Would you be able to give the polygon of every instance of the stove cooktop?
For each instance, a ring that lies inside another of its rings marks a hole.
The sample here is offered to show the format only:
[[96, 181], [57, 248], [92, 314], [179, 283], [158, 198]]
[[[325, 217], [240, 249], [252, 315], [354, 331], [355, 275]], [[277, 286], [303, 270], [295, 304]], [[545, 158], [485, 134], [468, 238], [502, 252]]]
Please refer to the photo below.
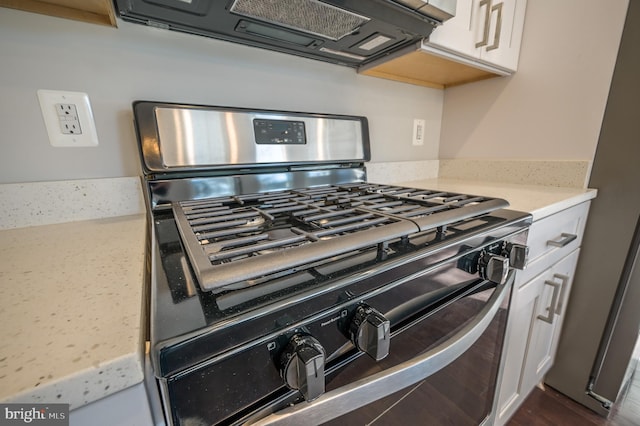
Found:
[[466, 221], [508, 205], [506, 201], [493, 198], [368, 183], [343, 184], [309, 188], [177, 202], [173, 204], [173, 212], [180, 234], [201, 289], [216, 292], [250, 287], [273, 278], [273, 276], [297, 268], [321, 264], [327, 259], [349, 254], [371, 246], [380, 245], [380, 256], [384, 256], [385, 245], [396, 239], [407, 238], [414, 234], [435, 229], [444, 234], [447, 226]]

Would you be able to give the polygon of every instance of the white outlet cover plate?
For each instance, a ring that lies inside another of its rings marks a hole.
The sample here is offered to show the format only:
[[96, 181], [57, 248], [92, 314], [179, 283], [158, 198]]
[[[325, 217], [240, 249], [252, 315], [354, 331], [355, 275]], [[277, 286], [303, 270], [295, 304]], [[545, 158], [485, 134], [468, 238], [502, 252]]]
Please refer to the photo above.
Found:
[[420, 146], [424, 145], [425, 131], [425, 125], [426, 121], [423, 119], [419, 119], [415, 118], [413, 124], [413, 139], [412, 144], [415, 146]]
[[[82, 92], [72, 92], [48, 90], [39, 89], [37, 93], [43, 117], [51, 145], [55, 147], [92, 147], [98, 145], [98, 139], [91, 107], [88, 95]], [[63, 134], [62, 131], [58, 114], [56, 110], [56, 104], [72, 104], [76, 106], [78, 120], [82, 133], [80, 134]]]

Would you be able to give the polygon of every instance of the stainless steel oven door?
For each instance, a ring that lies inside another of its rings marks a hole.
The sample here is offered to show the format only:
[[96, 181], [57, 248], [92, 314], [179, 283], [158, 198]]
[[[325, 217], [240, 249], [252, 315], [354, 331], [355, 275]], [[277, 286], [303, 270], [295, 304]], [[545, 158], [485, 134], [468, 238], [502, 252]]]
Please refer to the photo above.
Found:
[[[505, 284], [489, 287], [479, 285], [477, 290], [395, 334], [392, 341], [394, 348], [399, 348], [382, 361], [376, 362], [364, 356], [339, 369], [333, 378], [328, 377], [327, 392], [312, 402], [303, 402], [290, 406], [261, 419], [249, 420], [246, 425], [296, 425], [344, 424], [381, 425], [414, 424], [418, 418], [430, 425], [448, 424], [463, 425], [475, 425], [490, 423], [511, 291], [515, 273], [511, 270]], [[443, 329], [454, 330], [433, 344], [424, 344], [434, 334], [441, 333]]]

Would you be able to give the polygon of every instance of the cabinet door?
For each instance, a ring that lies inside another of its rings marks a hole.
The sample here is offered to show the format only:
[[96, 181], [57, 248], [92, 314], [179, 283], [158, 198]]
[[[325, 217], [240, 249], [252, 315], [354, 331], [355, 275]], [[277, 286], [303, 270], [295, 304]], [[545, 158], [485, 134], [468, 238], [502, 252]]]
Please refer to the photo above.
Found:
[[527, 348], [531, 329], [541, 303], [540, 298], [544, 280], [534, 279], [519, 287], [514, 293], [509, 316], [502, 377], [499, 391], [496, 418], [496, 425], [503, 425], [517, 409], [530, 390], [523, 386], [522, 379], [523, 362], [527, 355]]
[[475, 45], [475, 30], [472, 26], [472, 8], [474, 1], [470, 0], [457, 0], [456, 15], [434, 30], [428, 39], [428, 44], [437, 47], [473, 58], [479, 58], [479, 52]]
[[459, 54], [468, 58], [481, 61], [513, 71], [517, 68], [518, 60], [526, 7], [526, 0], [458, 0], [457, 5], [456, 16], [434, 30], [429, 38], [428, 45], [436, 47]]
[[544, 376], [551, 367], [555, 357], [565, 311], [579, 254], [579, 249], [575, 251], [557, 263], [546, 273], [535, 279], [542, 286], [542, 290], [531, 330], [528, 349], [523, 372], [523, 387], [530, 390], [543, 380]]
[[[489, 5], [479, 8], [476, 13], [477, 17], [485, 20], [482, 24], [478, 23], [476, 27], [482, 31], [476, 34], [476, 40], [479, 40], [480, 58], [484, 61], [515, 71], [517, 68], [523, 29], [526, 6], [526, 0], [506, 0], [494, 1]], [[482, 1], [473, 4], [480, 6]]]

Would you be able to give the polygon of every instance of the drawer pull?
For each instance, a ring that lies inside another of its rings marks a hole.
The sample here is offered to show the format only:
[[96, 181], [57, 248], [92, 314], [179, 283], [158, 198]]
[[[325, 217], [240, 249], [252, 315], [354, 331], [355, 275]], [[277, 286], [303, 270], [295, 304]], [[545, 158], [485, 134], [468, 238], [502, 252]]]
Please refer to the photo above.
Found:
[[547, 280], [543, 283], [552, 287], [553, 287], [552, 299], [549, 305], [546, 309], [548, 311], [548, 315], [544, 316], [539, 314], [537, 318], [541, 320], [550, 324], [554, 324], [553, 323], [555, 316], [558, 300], [561, 284], [550, 280]]
[[554, 279], [558, 279], [562, 281], [560, 294], [556, 306], [555, 313], [558, 315], [562, 315], [563, 301], [565, 297], [564, 295], [570, 279], [570, 277], [566, 275], [562, 274], [554, 274]]
[[547, 241], [547, 245], [553, 246], [556, 247], [563, 247], [567, 245], [576, 239], [577, 239], [577, 235], [575, 234], [563, 233], [561, 234], [561, 238], [559, 241], [549, 240]]

